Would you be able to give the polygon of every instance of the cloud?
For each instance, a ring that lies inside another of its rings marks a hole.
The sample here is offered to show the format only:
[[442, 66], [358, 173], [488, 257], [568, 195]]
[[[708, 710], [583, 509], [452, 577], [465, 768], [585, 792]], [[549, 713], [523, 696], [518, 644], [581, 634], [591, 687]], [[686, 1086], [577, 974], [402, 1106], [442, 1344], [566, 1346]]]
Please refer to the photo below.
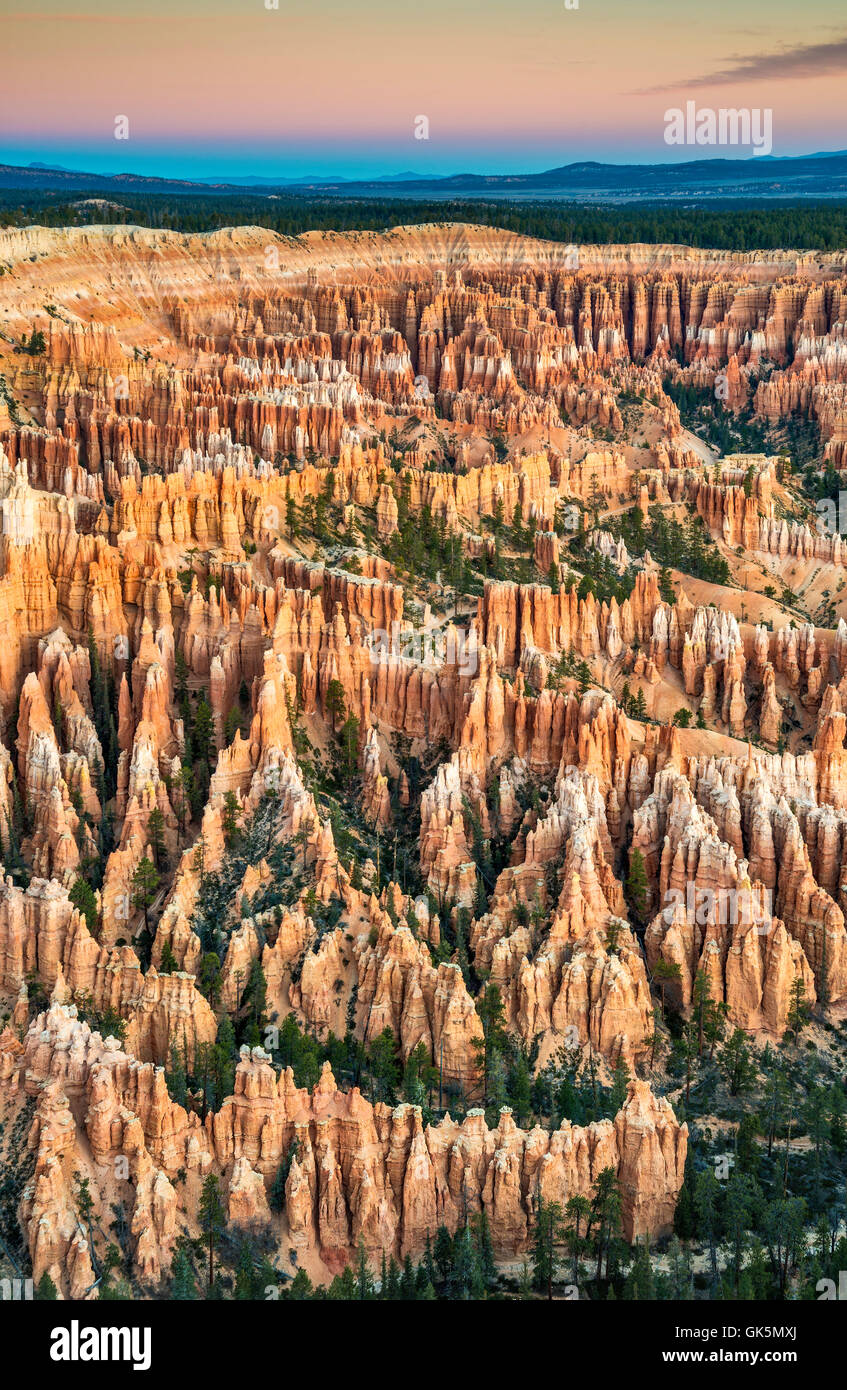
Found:
[[670, 90], [699, 88], [767, 80], [788, 80], [796, 78], [818, 77], [847, 72], [847, 36], [830, 41], [786, 49], [780, 51], [730, 59], [731, 66], [692, 78], [666, 83], [633, 93], [637, 95], [653, 94]]

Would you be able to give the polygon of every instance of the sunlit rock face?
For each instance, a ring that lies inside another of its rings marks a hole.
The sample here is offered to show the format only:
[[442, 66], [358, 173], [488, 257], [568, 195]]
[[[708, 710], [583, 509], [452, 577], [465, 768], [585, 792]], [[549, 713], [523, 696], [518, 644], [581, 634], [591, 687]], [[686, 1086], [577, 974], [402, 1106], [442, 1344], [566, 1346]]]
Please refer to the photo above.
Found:
[[[781, 455], [714, 456], [687, 430], [671, 391], [696, 387], [766, 422], [814, 420], [833, 468], [847, 466], [843, 345], [847, 287], [843, 255], [730, 254], [661, 246], [565, 248], [485, 228], [449, 225], [283, 239], [250, 227], [193, 236], [126, 228], [0, 231], [0, 306], [12, 337], [0, 339], [0, 367], [16, 409], [0, 402], [0, 1112], [5, 1140], [27, 1116], [32, 1168], [15, 1212], [38, 1279], [47, 1272], [64, 1298], [90, 1296], [104, 1251], [79, 1231], [74, 1174], [87, 1177], [98, 1230], [123, 1211], [128, 1267], [145, 1295], [165, 1292], [182, 1233], [196, 1236], [202, 1181], [217, 1177], [228, 1222], [326, 1283], [357, 1254], [418, 1257], [436, 1232], [485, 1211], [498, 1261], [527, 1254], [538, 1202], [590, 1198], [604, 1169], [618, 1182], [624, 1239], [669, 1235], [687, 1160], [678, 1084], [663, 1063], [667, 1008], [689, 1021], [703, 992], [758, 1046], [784, 1038], [799, 998], [827, 1022], [847, 998], [847, 942], [842, 897], [847, 874], [847, 615], [842, 538], [800, 507]], [[617, 1092], [614, 1115], [585, 1125], [504, 1105], [506, 1060], [520, 1057], [531, 1082], [571, 1062]], [[302, 1032], [313, 1041], [312, 1064], [296, 1076], [289, 1052]], [[44, 353], [15, 353], [15, 338], [41, 330]], [[689, 539], [674, 554], [656, 518]]]

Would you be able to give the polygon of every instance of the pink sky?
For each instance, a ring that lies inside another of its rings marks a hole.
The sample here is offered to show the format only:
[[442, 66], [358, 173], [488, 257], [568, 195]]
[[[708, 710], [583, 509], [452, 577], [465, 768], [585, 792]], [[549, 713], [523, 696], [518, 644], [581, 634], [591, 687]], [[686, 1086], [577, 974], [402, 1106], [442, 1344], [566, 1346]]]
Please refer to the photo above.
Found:
[[[539, 168], [581, 158], [656, 160], [699, 157], [705, 151], [669, 148], [664, 142], [664, 112], [693, 98], [699, 105], [772, 108], [775, 155], [847, 147], [844, 99], [847, 64], [847, 16], [836, 0], [719, 0], [703, 6], [672, 0], [579, 0], [579, 10], [567, 11], [562, 0], [432, 0], [420, 6], [375, 0], [355, 6], [331, 0], [267, 10], [264, 0], [158, 0], [118, 5], [100, 0], [34, 0], [34, 10], [15, 9], [2, 22], [6, 60], [0, 98], [0, 157], [18, 162], [39, 159], [93, 169], [186, 174], [442, 172]], [[414, 140], [414, 119], [429, 116], [430, 140]], [[115, 118], [128, 117], [130, 140], [114, 140]]]

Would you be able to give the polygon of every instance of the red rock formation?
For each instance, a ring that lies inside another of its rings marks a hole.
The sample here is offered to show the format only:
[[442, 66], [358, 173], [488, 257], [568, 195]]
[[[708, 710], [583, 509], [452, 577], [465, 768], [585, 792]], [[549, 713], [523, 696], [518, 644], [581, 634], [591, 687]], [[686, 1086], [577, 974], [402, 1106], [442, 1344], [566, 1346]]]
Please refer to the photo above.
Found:
[[[466, 1208], [487, 1210], [496, 1253], [513, 1254], [527, 1248], [535, 1189], [546, 1200], [564, 1201], [576, 1191], [586, 1196], [601, 1167], [616, 1169], [623, 1198], [623, 1228], [627, 1239], [668, 1230], [683, 1177], [687, 1138], [666, 1101], [656, 1101], [645, 1082], [633, 1082], [619, 1115], [581, 1130], [566, 1123], [554, 1133], [520, 1131], [506, 1109], [496, 1130], [488, 1130], [481, 1112], [472, 1112], [460, 1126], [448, 1117], [425, 1130], [416, 1107], [371, 1106], [357, 1091], [339, 1092], [327, 1065], [312, 1094], [296, 1089], [290, 1070], [277, 1075], [260, 1049], [243, 1052], [232, 1096], [202, 1124], [167, 1097], [162, 1073], [135, 1062], [57, 1003], [35, 1021], [22, 1049], [8, 1029], [0, 1038], [2, 1073], [13, 1081], [4, 1104], [11, 1104], [17, 1087], [41, 1097], [31, 1141], [36, 1157], [35, 1174], [22, 1199], [22, 1215], [30, 1243], [36, 1281], [46, 1269], [62, 1292], [77, 1297], [93, 1284], [87, 1241], [78, 1234], [70, 1182], [76, 1164], [84, 1162], [96, 1215], [114, 1191], [132, 1205], [133, 1258], [139, 1278], [154, 1284], [170, 1264], [177, 1227], [176, 1173], [223, 1173], [231, 1218], [246, 1227], [268, 1224], [267, 1186], [296, 1137], [298, 1146], [286, 1183], [286, 1239], [304, 1252], [314, 1249], [331, 1269], [348, 1260], [361, 1238], [368, 1250], [420, 1254], [428, 1233], [442, 1223], [455, 1230]], [[189, 1221], [196, 1221], [194, 1186], [185, 1192]]]
[[[484, 1206], [499, 1256], [525, 1252], [536, 1193], [563, 1201], [612, 1165], [622, 1187], [626, 1235], [669, 1230], [685, 1157], [685, 1130], [638, 1079], [614, 1122], [524, 1134], [504, 1111], [495, 1130], [476, 1112], [426, 1127], [414, 1106], [372, 1106], [325, 1075], [309, 1095], [258, 1050], [241, 1055], [234, 1093], [201, 1123], [199, 1099], [176, 1107], [158, 1069], [177, 1047], [190, 1066], [225, 1014], [243, 1014], [243, 984], [258, 961], [266, 979], [269, 1038], [290, 1011], [315, 1036], [352, 1034], [368, 1045], [390, 1028], [404, 1062], [421, 1043], [451, 1096], [480, 1101], [478, 984], [500, 989], [507, 1028], [543, 1065], [566, 1046], [606, 1072], [622, 1059], [636, 1075], [654, 1050], [650, 971], [660, 959], [680, 965], [679, 1006], [688, 1009], [698, 969], [736, 1026], [779, 1037], [795, 980], [823, 1010], [847, 998], [847, 939], [840, 894], [847, 867], [847, 632], [778, 622], [760, 599], [758, 627], [737, 620], [736, 596], [675, 572], [672, 603], [649, 555], [628, 555], [613, 519], [595, 522], [584, 553], [568, 545], [576, 517], [656, 503], [679, 518], [698, 513], [737, 575], [739, 551], [762, 573], [806, 566], [813, 595], [844, 560], [840, 538], [793, 519], [781, 461], [738, 454], [707, 470], [662, 382], [706, 388], [772, 422], [800, 412], [819, 424], [828, 461], [847, 465], [843, 330], [847, 309], [844, 255], [715, 252], [663, 247], [569, 249], [490, 229], [449, 226], [283, 240], [254, 228], [190, 238], [142, 229], [0, 231], [0, 307], [13, 335], [43, 330], [46, 352], [26, 357], [0, 344], [10, 403], [0, 402], [0, 844], [8, 874], [0, 891], [0, 1003], [13, 1020], [0, 1045], [0, 1109], [36, 1097], [33, 1176], [19, 1207], [37, 1275], [48, 1270], [64, 1294], [90, 1294], [95, 1262], [74, 1217], [73, 1169], [88, 1175], [99, 1221], [118, 1200], [126, 1210], [135, 1271], [146, 1292], [167, 1276], [178, 1233], [195, 1231], [199, 1179], [217, 1173], [231, 1221], [303, 1252], [322, 1275], [341, 1267], [361, 1237], [370, 1252], [418, 1253], [429, 1231]], [[336, 681], [359, 732], [361, 821], [336, 795]], [[596, 552], [634, 587], [624, 602], [559, 590], [564, 567]], [[621, 881], [633, 846], [644, 855], [650, 901], [644, 951], [628, 922]], [[386, 880], [388, 825], [401, 843], [396, 877], [419, 815], [419, 872], [435, 903]], [[143, 858], [158, 858], [162, 884], [147, 908], [155, 938], [147, 971], [134, 875]], [[201, 688], [213, 711], [208, 797], [186, 796], [184, 770], [206, 791], [194, 713]], [[529, 573], [526, 545], [543, 584], [485, 581], [475, 617], [462, 596], [493, 573]], [[268, 1190], [296, 1138], [283, 1216], [269, 1210]], [[122, 1019], [125, 1051], [74, 1017], [73, 1000], [88, 1018]], [[67, 894], [88, 873], [96, 884], [94, 931]], [[437, 539], [434, 565], [396, 544], [415, 525]], [[651, 720], [628, 719], [619, 703], [624, 682], [646, 697]], [[33, 976], [54, 1002], [25, 1033]], [[696, 701], [709, 729], [661, 722]], [[776, 756], [736, 747], [750, 728], [769, 749], [813, 747]], [[103, 312], [79, 319], [78, 283]], [[435, 639], [444, 654], [413, 657]]]

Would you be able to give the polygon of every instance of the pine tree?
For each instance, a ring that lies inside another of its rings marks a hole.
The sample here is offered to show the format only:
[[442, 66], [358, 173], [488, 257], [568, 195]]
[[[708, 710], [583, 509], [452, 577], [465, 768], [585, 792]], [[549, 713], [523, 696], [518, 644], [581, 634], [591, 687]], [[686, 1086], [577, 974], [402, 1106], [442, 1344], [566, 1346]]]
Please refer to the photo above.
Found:
[[176, 1251], [172, 1264], [172, 1275], [171, 1298], [179, 1301], [196, 1299], [197, 1295], [196, 1285], [190, 1261], [185, 1250], [181, 1248]]
[[152, 862], [145, 856], [137, 865], [131, 878], [132, 898], [132, 903], [135, 908], [143, 911], [145, 932], [148, 930], [148, 911], [156, 896], [160, 881], [158, 872]]
[[386, 1275], [383, 1296], [390, 1301], [398, 1301], [401, 1296], [401, 1290], [400, 1271], [396, 1261], [392, 1253], [389, 1263]]
[[467, 1222], [456, 1235], [453, 1244], [453, 1263], [448, 1282], [449, 1296], [452, 1300], [467, 1301], [483, 1297], [486, 1290], [477, 1249]]
[[380, 1098], [391, 1098], [391, 1104], [400, 1079], [397, 1041], [390, 1027], [386, 1027], [371, 1045], [369, 1056], [370, 1071]]
[[706, 1238], [709, 1248], [712, 1273], [712, 1287], [716, 1289], [718, 1280], [717, 1245], [719, 1230], [718, 1203], [721, 1196], [721, 1187], [711, 1167], [697, 1173], [694, 1184], [693, 1203], [697, 1226], [697, 1235]]
[[96, 938], [99, 924], [99, 913], [95, 894], [89, 883], [82, 878], [77, 878], [72, 887], [69, 894], [70, 901], [82, 914], [85, 918], [89, 932]]
[[184, 836], [191, 814], [191, 809], [194, 781], [192, 770], [190, 766], [182, 766], [177, 776], [174, 788], [174, 799], [180, 834], [180, 838]]
[[164, 816], [159, 806], [155, 806], [148, 817], [147, 835], [148, 843], [152, 851], [154, 867], [158, 870], [163, 866], [165, 857]]
[[692, 1277], [689, 1262], [678, 1239], [675, 1235], [670, 1242], [668, 1250], [668, 1289], [671, 1300], [690, 1300], [692, 1296]]
[[237, 843], [241, 835], [240, 823], [243, 813], [242, 808], [234, 791], [230, 790], [225, 793], [221, 817], [221, 823], [224, 840], [229, 848]]
[[201, 695], [196, 708], [191, 736], [194, 771], [195, 810], [202, 809], [208, 790], [210, 777], [216, 755], [214, 736], [214, 726], [212, 710], [204, 691]]
[[655, 1297], [655, 1284], [648, 1246], [646, 1241], [637, 1241], [635, 1260], [626, 1281], [624, 1288], [624, 1297], [631, 1300], [642, 1301], [652, 1301]]
[[495, 1052], [503, 1051], [507, 1039], [504, 1008], [501, 993], [498, 986], [489, 984], [477, 1002], [477, 1010], [483, 1030], [483, 1037], [472, 1041], [482, 1075], [483, 1095], [483, 1104], [488, 1105], [489, 1080], [492, 1058]]
[[757, 1076], [757, 1069], [750, 1044], [745, 1033], [740, 1029], [736, 1028], [722, 1049], [719, 1058], [719, 1064], [726, 1079], [730, 1095], [736, 1096], [751, 1088]]
[[289, 1287], [287, 1297], [293, 1301], [305, 1301], [311, 1299], [313, 1292], [313, 1285], [306, 1271], [302, 1268], [297, 1271]]
[[427, 1281], [433, 1285], [437, 1282], [437, 1276], [433, 1256], [431, 1239], [429, 1230], [427, 1230], [425, 1242], [424, 1254], [421, 1268], [423, 1269]]
[[329, 682], [325, 699], [325, 712], [330, 721], [334, 733], [338, 726], [346, 718], [346, 702], [344, 688], [340, 680], [334, 678]]
[[734, 1294], [739, 1295], [742, 1258], [753, 1224], [757, 1198], [761, 1196], [751, 1178], [736, 1168], [727, 1183], [722, 1215], [725, 1238], [729, 1241], [733, 1254]]
[[170, 974], [179, 969], [179, 965], [171, 947], [170, 942], [166, 940], [162, 949], [159, 967], [159, 974]]
[[619, 1057], [615, 1068], [612, 1087], [609, 1094], [609, 1104], [610, 1114], [613, 1119], [623, 1105], [627, 1097], [630, 1078], [630, 1072], [623, 1058]]
[[799, 1042], [800, 1035], [809, 1022], [809, 1006], [806, 1001], [805, 988], [805, 982], [801, 974], [797, 974], [793, 980], [789, 996], [789, 1009], [786, 1021], [788, 1029], [791, 1033], [795, 1043]]
[[604, 945], [606, 949], [610, 954], [617, 955], [620, 951], [620, 947], [619, 943], [621, 930], [625, 924], [618, 918], [614, 917], [610, 917], [607, 925]]
[[214, 1284], [215, 1273], [214, 1268], [214, 1253], [226, 1223], [225, 1212], [220, 1194], [219, 1180], [216, 1175], [211, 1174], [204, 1180], [198, 1205], [198, 1222], [208, 1250], [208, 1284], [210, 1291]]
[[185, 1064], [176, 1043], [172, 1043], [170, 1051], [170, 1071], [166, 1071], [165, 1078], [171, 1099], [177, 1104], [185, 1107], [187, 1103], [187, 1084]]
[[223, 734], [223, 741], [224, 747], [229, 747], [234, 741], [236, 733], [240, 731], [240, 713], [237, 707], [233, 706], [230, 710], [224, 723]]
[[418, 1293], [416, 1273], [410, 1255], [407, 1254], [404, 1261], [403, 1270], [400, 1281], [400, 1296], [402, 1300], [413, 1301], [417, 1299]]
[[78, 1171], [74, 1173], [76, 1207], [81, 1223], [89, 1229], [95, 1205], [90, 1190], [90, 1180]]
[[[469, 913], [467, 908], [461, 906], [456, 910], [455, 951], [456, 963], [459, 967], [466, 985], [470, 987], [470, 969], [467, 946], [467, 921]], [[481, 886], [481, 880], [478, 876], [477, 883], [477, 891]], [[487, 903], [482, 912], [484, 913], [487, 907]]]
[[352, 786], [357, 768], [360, 733], [360, 720], [356, 717], [350, 714], [344, 721], [339, 736], [339, 740], [341, 752], [341, 765], [348, 787]]
[[648, 885], [643, 856], [640, 849], [634, 845], [630, 851], [629, 866], [625, 888], [628, 903], [638, 923], [643, 924], [646, 918], [648, 901]]
[[592, 1227], [596, 1230], [595, 1241], [597, 1256], [596, 1278], [599, 1282], [602, 1275], [605, 1254], [607, 1279], [609, 1273], [609, 1256], [612, 1239], [620, 1228], [622, 1204], [615, 1169], [607, 1166], [599, 1174], [593, 1185], [593, 1194], [591, 1200], [591, 1215]]
[[575, 1195], [568, 1199], [565, 1210], [565, 1219], [571, 1223], [564, 1229], [564, 1235], [573, 1259], [572, 1277], [574, 1285], [579, 1286], [580, 1259], [586, 1240], [582, 1230], [587, 1231], [591, 1216], [591, 1204], [585, 1196]]
[[201, 1103], [200, 1119], [203, 1124], [209, 1109], [215, 1109], [214, 1071], [215, 1067], [215, 1051], [214, 1044], [204, 1041], [195, 1041], [193, 1064], [194, 1071], [195, 1086], [199, 1087]]
[[653, 970], [653, 980], [659, 985], [660, 993], [662, 1020], [664, 1020], [666, 1003], [665, 996], [666, 986], [670, 983], [675, 983], [681, 981], [681, 969], [679, 963], [658, 959]]
[[122, 1263], [122, 1255], [116, 1244], [110, 1243], [107, 1247], [102, 1268], [99, 1289], [99, 1301], [127, 1301], [132, 1299], [132, 1293], [128, 1283], [120, 1272]]
[[692, 1193], [694, 1180], [693, 1159], [693, 1147], [690, 1143], [687, 1150], [683, 1184], [679, 1194], [674, 1215], [674, 1234], [683, 1240], [692, 1240], [696, 1232], [696, 1223]]
[[563, 1219], [561, 1207], [558, 1203], [544, 1201], [539, 1193], [536, 1204], [535, 1221], [533, 1231], [532, 1262], [534, 1288], [546, 1293], [548, 1300], [552, 1300], [552, 1290], [557, 1266], [556, 1247], [563, 1234]]
[[37, 1301], [54, 1301], [58, 1300], [58, 1291], [54, 1282], [46, 1270], [36, 1286], [35, 1295]]
[[446, 1226], [442, 1225], [437, 1229], [433, 1256], [439, 1283], [444, 1284], [448, 1278], [453, 1265], [453, 1240]]
[[200, 988], [214, 1009], [217, 1003], [222, 985], [221, 980], [221, 965], [220, 958], [215, 951], [205, 952], [201, 959], [199, 976]]
[[254, 1295], [254, 1276], [253, 1261], [249, 1246], [246, 1240], [242, 1240], [240, 1247], [236, 1268], [235, 1299], [241, 1301], [251, 1301]]
[[741, 1117], [735, 1137], [735, 1144], [738, 1166], [741, 1172], [749, 1173], [754, 1179], [758, 1173], [760, 1148], [757, 1141], [760, 1133], [760, 1125], [757, 1116], [751, 1113], [746, 1113]]
[[490, 1286], [495, 1282], [497, 1274], [494, 1256], [493, 1244], [487, 1211], [483, 1207], [473, 1223], [473, 1228], [480, 1268], [486, 1286]]
[[278, 1215], [285, 1209], [285, 1192], [287, 1177], [284, 1160], [279, 1163], [275, 1177], [268, 1195], [268, 1204], [271, 1211]]
[[510, 1101], [515, 1114], [518, 1125], [523, 1128], [523, 1122], [531, 1112], [532, 1104], [532, 1089], [529, 1062], [524, 1048], [518, 1048], [516, 1061], [510, 1075], [508, 1088]]
[[841, 1158], [847, 1150], [847, 1129], [845, 1125], [845, 1096], [843, 1088], [840, 1082], [835, 1082], [831, 1088], [830, 1097], [829, 1123], [830, 1127], [830, 1143], [835, 1153]]
[[355, 1297], [361, 1301], [371, 1299], [374, 1294], [373, 1278], [370, 1271], [367, 1254], [363, 1239], [360, 1238], [357, 1254], [355, 1285], [356, 1290]]

